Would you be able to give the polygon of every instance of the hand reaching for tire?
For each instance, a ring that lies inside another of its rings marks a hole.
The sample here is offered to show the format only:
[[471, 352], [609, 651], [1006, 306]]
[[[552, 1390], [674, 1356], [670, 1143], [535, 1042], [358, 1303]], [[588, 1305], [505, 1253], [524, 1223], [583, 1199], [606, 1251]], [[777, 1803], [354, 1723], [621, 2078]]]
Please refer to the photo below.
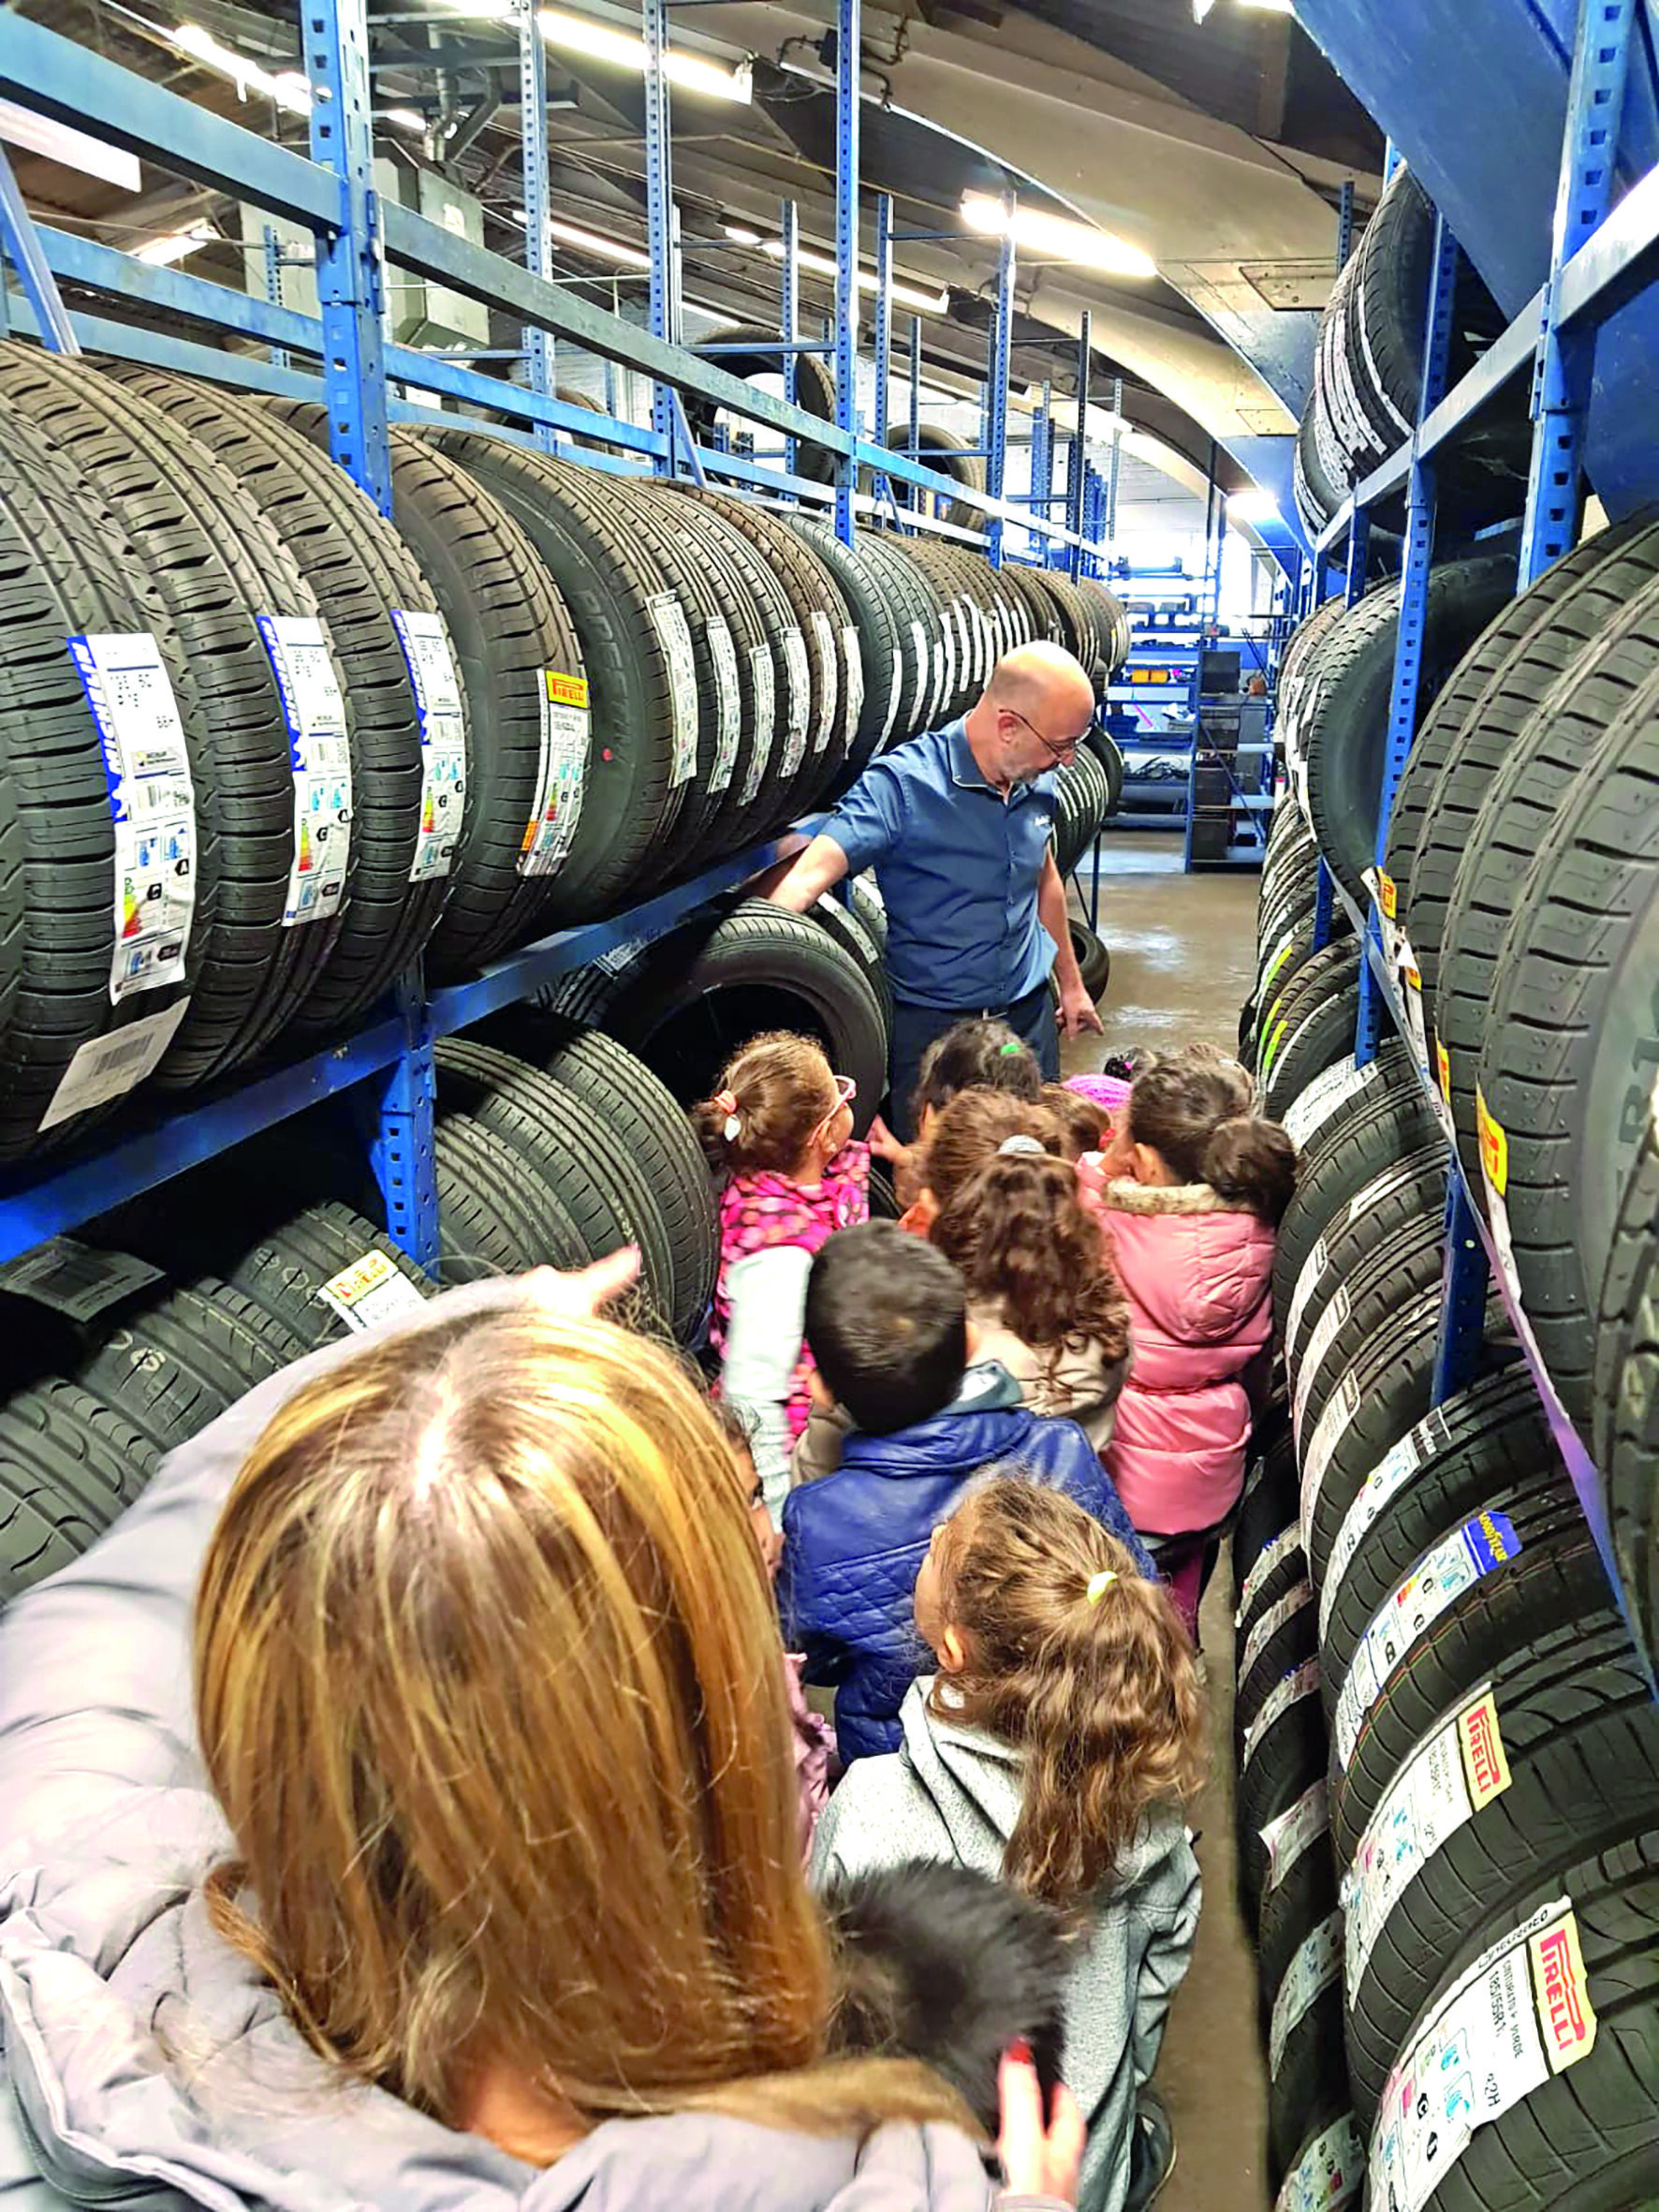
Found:
[[637, 1280], [640, 1270], [640, 1252], [630, 1245], [580, 1271], [563, 1272], [548, 1267], [536, 1268], [523, 1277], [526, 1291], [548, 1312], [563, 1319], [593, 1319]]

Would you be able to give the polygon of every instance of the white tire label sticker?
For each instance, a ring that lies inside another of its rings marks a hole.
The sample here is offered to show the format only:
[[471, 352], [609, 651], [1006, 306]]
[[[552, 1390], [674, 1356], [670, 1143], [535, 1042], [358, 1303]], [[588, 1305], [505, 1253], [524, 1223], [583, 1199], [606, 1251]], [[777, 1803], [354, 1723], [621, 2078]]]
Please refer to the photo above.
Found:
[[331, 918], [343, 910], [349, 859], [353, 797], [345, 702], [333, 659], [320, 622], [313, 617], [261, 616], [257, 618], [280, 691], [289, 736], [293, 794], [293, 848], [282, 926], [298, 927]]
[[1507, 1516], [1490, 1509], [1473, 1517], [1431, 1552], [1380, 1608], [1358, 1647], [1338, 1701], [1332, 1733], [1338, 1761], [1344, 1771], [1349, 1767], [1363, 1723], [1416, 1641], [1430, 1630], [1459, 1597], [1490, 1572], [1519, 1556], [1523, 1546]]
[[1329, 1808], [1327, 1782], [1322, 1778], [1312, 1785], [1296, 1803], [1259, 1832], [1268, 1855], [1268, 1867], [1263, 1888], [1264, 1899], [1277, 1888], [1306, 1851], [1316, 1841], [1329, 1835]]
[[544, 669], [539, 760], [534, 807], [523, 834], [518, 864], [519, 875], [529, 877], [551, 876], [562, 865], [573, 846], [584, 796], [592, 740], [587, 679]]
[[445, 877], [449, 874], [463, 817], [466, 773], [465, 728], [462, 690], [448, 633], [440, 614], [394, 608], [389, 612], [405, 656], [419, 717], [421, 741], [421, 782], [419, 823], [408, 880], [415, 882]]
[[707, 619], [706, 633], [713, 666], [717, 703], [716, 750], [708, 786], [712, 793], [722, 793], [728, 788], [734, 769], [741, 732], [741, 704], [738, 656], [730, 627], [717, 612]]
[[418, 1289], [398, 1268], [390, 1257], [380, 1250], [369, 1250], [321, 1286], [315, 1294], [357, 1332], [369, 1329], [403, 1312], [421, 1309], [425, 1302]]
[[1593, 2050], [1598, 2022], [1590, 1998], [1577, 1921], [1569, 1899], [1549, 1902], [1486, 1952], [1455, 1983], [1387, 2077], [1373, 2133], [1369, 2166], [1370, 2202], [1380, 2212], [1421, 2212], [1479, 2127], [1492, 2122]]
[[838, 663], [832, 628], [826, 612], [815, 608], [809, 611], [808, 619], [818, 645], [818, 657], [822, 679], [818, 700], [818, 713], [813, 735], [813, 747], [815, 753], [824, 751], [835, 728], [838, 699]]
[[847, 737], [849, 745], [856, 741], [862, 717], [865, 699], [865, 686], [859, 637], [855, 626], [845, 625], [842, 631], [844, 664]]
[[776, 721], [775, 672], [770, 646], [760, 645], [749, 649], [754, 705], [754, 741], [738, 801], [746, 807], [756, 797], [770, 762]]
[[1338, 1981], [1342, 1956], [1342, 1915], [1334, 1911], [1328, 1915], [1297, 1949], [1275, 1995], [1270, 2022], [1269, 2064], [1270, 2077], [1277, 2078], [1288, 2040], [1323, 1991]]
[[798, 627], [791, 627], [784, 632], [783, 641], [788, 694], [786, 733], [781, 762], [782, 774], [792, 777], [800, 767], [805, 752], [811, 711], [811, 680], [809, 657], [804, 635]]
[[145, 1080], [156, 1069], [188, 1009], [189, 999], [182, 997], [173, 1004], [81, 1045], [74, 1054], [38, 1127], [43, 1130], [125, 1094]]
[[1300, 2160], [1287, 2176], [1275, 2201], [1274, 2212], [1337, 2212], [1358, 2201], [1365, 2178], [1365, 2146], [1351, 2114], [1345, 2114], [1309, 2145]]
[[672, 592], [664, 591], [646, 602], [668, 668], [670, 687], [673, 751], [670, 785], [676, 788], [691, 779], [697, 769], [699, 718], [696, 660], [689, 627], [682, 604]]
[[113, 832], [112, 945], [109, 987], [110, 1001], [183, 982], [196, 893], [197, 848], [195, 797], [184, 734], [165, 661], [153, 633], [73, 635], [66, 641], [99, 733]]

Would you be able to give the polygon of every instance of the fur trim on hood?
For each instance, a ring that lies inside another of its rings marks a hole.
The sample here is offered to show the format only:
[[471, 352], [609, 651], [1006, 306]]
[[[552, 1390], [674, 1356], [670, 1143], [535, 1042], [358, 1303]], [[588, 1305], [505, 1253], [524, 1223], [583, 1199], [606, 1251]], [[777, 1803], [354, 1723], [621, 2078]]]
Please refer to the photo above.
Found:
[[1127, 1214], [1193, 1216], [1220, 1213], [1247, 1214], [1254, 1210], [1246, 1200], [1228, 1200], [1205, 1183], [1168, 1186], [1146, 1185], [1125, 1176], [1106, 1181], [1098, 1186], [1098, 1202], [1105, 1208]]

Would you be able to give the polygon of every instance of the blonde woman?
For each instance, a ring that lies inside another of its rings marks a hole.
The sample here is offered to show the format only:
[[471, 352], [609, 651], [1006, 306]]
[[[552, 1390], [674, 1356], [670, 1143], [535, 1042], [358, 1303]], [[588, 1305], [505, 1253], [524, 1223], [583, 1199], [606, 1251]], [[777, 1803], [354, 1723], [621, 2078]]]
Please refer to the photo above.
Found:
[[[22, 2212], [108, 2199], [297, 2211], [591, 2208], [813, 2212], [845, 2202], [883, 2212], [981, 2212], [990, 2190], [954, 2094], [914, 2062], [826, 2058], [834, 1982], [825, 1929], [800, 1871], [786, 1693], [775, 1623], [741, 1484], [711, 1414], [669, 1356], [591, 1317], [632, 1272], [626, 1261], [579, 1278], [469, 1285], [378, 1335], [319, 1352], [258, 1390], [180, 1453], [110, 1537], [0, 1622], [0, 2192]], [[1011, 2188], [1064, 2198], [1074, 2187], [1081, 2128], [1068, 2099], [1047, 2134], [1034, 2075], [1010, 2063], [1002, 2148]]]

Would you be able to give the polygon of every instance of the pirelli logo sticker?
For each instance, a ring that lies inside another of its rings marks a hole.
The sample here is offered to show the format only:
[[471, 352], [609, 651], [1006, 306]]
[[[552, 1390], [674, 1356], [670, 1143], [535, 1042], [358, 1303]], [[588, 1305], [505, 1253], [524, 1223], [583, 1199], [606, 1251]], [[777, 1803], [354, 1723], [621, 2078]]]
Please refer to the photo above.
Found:
[[1539, 2023], [1551, 2072], [1559, 2073], [1589, 2055], [1594, 2046], [1597, 2022], [1589, 1995], [1575, 1914], [1569, 1910], [1560, 1921], [1532, 1936], [1529, 1949]]
[[1391, 922], [1397, 921], [1397, 890], [1394, 880], [1387, 872], [1379, 868], [1375, 872], [1375, 892], [1376, 902], [1386, 919]]
[[588, 680], [547, 670], [543, 671], [549, 700], [553, 704], [573, 707], [586, 711], [590, 706]]
[[1444, 1101], [1449, 1109], [1451, 1102], [1451, 1084], [1449, 1056], [1444, 1045], [1436, 1039], [1435, 1043], [1436, 1072], [1439, 1088]]
[[1476, 1089], [1476, 1118], [1482, 1168], [1490, 1189], [1501, 1199], [1506, 1195], [1507, 1163], [1507, 1143], [1505, 1131], [1490, 1113], [1478, 1084]]
[[1488, 1691], [1461, 1712], [1456, 1723], [1472, 1809], [1477, 1812], [1510, 1787], [1511, 1777], [1492, 1695]]

